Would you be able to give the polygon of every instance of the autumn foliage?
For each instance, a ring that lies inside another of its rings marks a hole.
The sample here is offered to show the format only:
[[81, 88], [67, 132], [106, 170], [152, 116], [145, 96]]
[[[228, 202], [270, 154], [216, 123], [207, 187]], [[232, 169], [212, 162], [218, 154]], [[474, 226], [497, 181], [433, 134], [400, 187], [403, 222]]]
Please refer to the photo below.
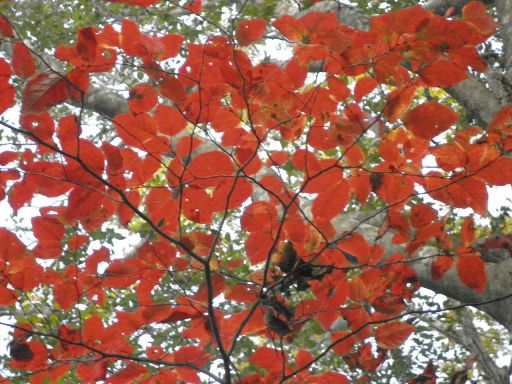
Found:
[[[362, 376], [377, 369], [392, 349], [399, 348], [416, 329], [407, 316], [407, 306], [419, 285], [409, 262], [425, 244], [439, 248], [431, 269], [435, 280], [454, 270], [464, 284], [481, 293], [486, 289], [485, 265], [473, 244], [476, 237], [472, 215], [465, 217], [459, 237], [445, 227], [448, 217], [440, 215], [437, 207], [469, 208], [481, 216], [487, 212], [487, 186], [512, 183], [512, 159], [503, 155], [512, 150], [512, 107], [501, 110], [488, 127], [465, 126], [453, 131], [461, 116], [451, 106], [421, 99], [421, 90], [454, 86], [468, 77], [468, 69], [486, 71], [476, 47], [494, 33], [496, 25], [482, 3], [471, 2], [456, 19], [437, 16], [418, 6], [372, 18], [369, 31], [359, 31], [339, 23], [335, 14], [311, 12], [299, 19], [288, 15], [269, 23], [261, 19], [241, 21], [234, 33], [211, 36], [203, 43], [187, 42], [178, 34], [149, 35], [135, 21], [78, 29], [75, 42], [56, 47], [54, 56], [69, 69], [64, 72], [39, 67], [37, 58], [12, 29], [17, 21], [0, 19], [1, 38], [12, 43], [12, 57], [0, 58], [0, 112], [20, 104], [19, 125], [2, 124], [32, 143], [23, 150], [5, 150], [0, 153], [0, 195], [16, 213], [41, 195], [46, 203], [30, 221], [35, 242], [29, 245], [10, 229], [0, 229], [0, 306], [29, 305], [31, 292], [45, 292], [48, 304], [61, 321], [46, 322], [27, 315], [12, 322], [9, 370], [30, 374], [30, 383], [54, 382], [72, 373], [79, 382], [138, 383], [199, 383], [206, 375], [221, 382], [254, 383], [302, 382], [315, 383], [349, 383], [346, 374], [312, 369], [326, 355], [335, 353]], [[85, 134], [87, 95], [98, 77], [117, 70], [127, 57], [146, 80], [129, 87], [125, 109], [107, 123], [115, 139], [99, 141]], [[124, 258], [96, 236], [113, 221], [131, 231], [142, 226], [151, 233], [130, 257]], [[260, 63], [248, 53], [271, 30], [293, 45], [293, 57], [285, 63]], [[364, 206], [376, 207], [383, 220], [380, 233], [373, 237], [357, 226], [340, 232], [339, 221]], [[311, 347], [300, 334], [314, 331], [329, 338], [319, 349]], [[371, 115], [362, 103], [378, 92], [384, 98], [379, 110]], [[77, 112], [61, 116], [54, 111], [65, 102], [80, 106]], [[307, 75], [311, 64], [320, 62], [324, 72], [313, 81]], [[386, 238], [404, 251], [390, 254], [379, 241]], [[159, 1], [114, 1], [137, 6], [151, 6]], [[234, 375], [239, 366], [252, 366], [245, 376]], [[168, 60], [178, 58], [182, 64], [169, 71]], [[200, 13], [200, 2], [190, 2], [191, 12]], [[151, 334], [150, 342], [137, 343], [143, 333]], [[179, 288], [184, 275], [191, 285]], [[435, 160], [436, 170], [424, 165]], [[17, 93], [14, 84], [25, 84]], [[181, 343], [165, 343], [178, 337]], [[345, 327], [334, 328], [343, 319]]]

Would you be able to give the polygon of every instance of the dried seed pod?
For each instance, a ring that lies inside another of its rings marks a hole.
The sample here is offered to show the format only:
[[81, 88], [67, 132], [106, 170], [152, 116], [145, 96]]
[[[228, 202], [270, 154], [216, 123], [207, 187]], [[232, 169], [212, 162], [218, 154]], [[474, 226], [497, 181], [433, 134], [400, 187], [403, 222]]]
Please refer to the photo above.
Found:
[[373, 192], [377, 192], [380, 188], [381, 187], [383, 182], [383, 178], [384, 174], [382, 173], [372, 173], [370, 176], [370, 185]]
[[33, 357], [33, 353], [29, 345], [24, 341], [20, 341], [16, 340], [11, 341], [10, 346], [9, 344], [10, 349], [9, 350], [11, 358], [18, 361], [30, 361]]
[[279, 247], [279, 249], [273, 254], [272, 259], [273, 263], [279, 267], [283, 273], [287, 273], [291, 272], [295, 266], [297, 261], [297, 253], [291, 241], [287, 241]]
[[269, 330], [279, 335], [280, 336], [284, 336], [292, 332], [291, 330], [286, 322], [281, 319], [276, 315], [271, 307], [266, 307], [265, 309], [264, 320], [266, 325]]

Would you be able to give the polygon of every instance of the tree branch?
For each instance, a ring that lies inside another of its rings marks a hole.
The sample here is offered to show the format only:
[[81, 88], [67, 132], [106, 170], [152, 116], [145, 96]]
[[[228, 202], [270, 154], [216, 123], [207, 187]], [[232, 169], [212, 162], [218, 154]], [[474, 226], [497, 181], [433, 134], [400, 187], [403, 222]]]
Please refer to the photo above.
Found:
[[[512, 258], [499, 263], [485, 263], [487, 277], [487, 288], [483, 293], [479, 293], [461, 283], [461, 282], [454, 267], [450, 270], [439, 280], [433, 280], [431, 272], [431, 266], [434, 259], [434, 256], [438, 254], [437, 250], [431, 247], [424, 247], [419, 253], [412, 266], [416, 272], [421, 286], [442, 294], [464, 303], [490, 301], [499, 297], [503, 297], [512, 293]], [[510, 331], [512, 331], [512, 297], [501, 301], [483, 305], [478, 308], [488, 314]]]
[[498, 384], [508, 384], [510, 379], [507, 367], [501, 368], [496, 364], [481, 340], [480, 333], [473, 323], [473, 314], [468, 309], [464, 309], [458, 312], [458, 321], [461, 327], [460, 329], [447, 323], [448, 322], [429, 318], [425, 320], [430, 326], [447, 337], [463, 347], [470, 353], [476, 353], [477, 361], [481, 368], [492, 382]]

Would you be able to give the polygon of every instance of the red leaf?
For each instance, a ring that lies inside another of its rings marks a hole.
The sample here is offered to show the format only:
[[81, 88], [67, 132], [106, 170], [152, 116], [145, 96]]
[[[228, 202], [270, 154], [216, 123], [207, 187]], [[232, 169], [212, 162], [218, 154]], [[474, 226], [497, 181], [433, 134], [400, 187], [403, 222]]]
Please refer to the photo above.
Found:
[[245, 247], [248, 257], [253, 265], [257, 264], [266, 260], [269, 255], [270, 250], [272, 246], [274, 238], [270, 232], [264, 231], [259, 232], [254, 232], [249, 235], [245, 242]]
[[180, 112], [176, 109], [166, 105], [159, 104], [156, 108], [154, 115], [154, 122], [156, 123], [159, 133], [170, 136], [174, 136], [183, 130], [186, 126], [187, 122]]
[[177, 322], [183, 320], [197, 318], [203, 315], [196, 309], [192, 307], [182, 306], [180, 307], [172, 308], [168, 316], [159, 322], [166, 323], [172, 323]]
[[239, 284], [234, 284], [232, 285], [227, 285], [224, 292], [226, 299], [243, 303], [254, 303], [258, 298], [259, 293], [255, 286], [251, 285]]
[[31, 219], [33, 231], [34, 235], [43, 246], [51, 246], [54, 244], [60, 245], [65, 232], [64, 225], [55, 217], [41, 217], [35, 217]]
[[181, 347], [174, 355], [176, 361], [184, 362], [188, 362], [200, 367], [204, 366], [210, 359], [210, 355], [202, 349], [194, 346], [190, 346], [186, 347]]
[[472, 252], [470, 248], [462, 248], [457, 251], [458, 255], [456, 264], [458, 275], [462, 283], [472, 288], [478, 292], [485, 292], [487, 281], [486, 276], [485, 265], [478, 252]]
[[350, 332], [345, 331], [343, 332], [334, 332], [331, 337], [332, 341], [336, 343], [333, 347], [333, 351], [337, 354], [341, 356], [346, 355], [351, 352], [356, 341], [355, 337], [352, 337]]
[[243, 230], [250, 232], [254, 232], [263, 231], [271, 227], [274, 222], [278, 217], [276, 208], [268, 202], [262, 201], [258, 201], [250, 204], [245, 210], [241, 218], [241, 225]]
[[202, 0], [189, 0], [186, 6], [184, 7], [188, 10], [193, 13], [199, 14], [201, 12], [202, 8]]
[[350, 383], [348, 379], [345, 375], [339, 373], [333, 372], [326, 372], [328, 373], [323, 373], [309, 376], [306, 381], [311, 384], [329, 384], [333, 383], [340, 384], [348, 384]]
[[350, 90], [344, 81], [333, 76], [330, 76], [327, 80], [328, 86], [331, 93], [336, 99], [338, 102], [342, 102], [348, 98], [350, 96], [351, 92]]
[[1, 114], [14, 105], [15, 99], [15, 89], [9, 83], [9, 79], [11, 75], [12, 71], [11, 67], [5, 59], [0, 58], [0, 114]]
[[[119, 219], [120, 223], [124, 226], [127, 226], [130, 221], [135, 214], [134, 210], [125, 203], [120, 204], [118, 209]], [[130, 191], [125, 195], [133, 206], [138, 207], [141, 201], [141, 196], [138, 191], [134, 190], [135, 191]]]
[[140, 84], [133, 87], [130, 91], [128, 100], [128, 104], [131, 111], [135, 113], [148, 112], [156, 105], [157, 101], [157, 93], [154, 87], [148, 84]]
[[342, 212], [348, 203], [350, 194], [349, 191], [349, 187], [345, 181], [339, 181], [330, 188], [323, 192], [319, 193], [312, 206], [312, 212], [314, 216], [326, 219], [331, 219]]
[[194, 178], [203, 179], [210, 179], [213, 184], [218, 183], [214, 179], [224, 176], [228, 177], [233, 175], [235, 169], [232, 161], [228, 155], [220, 151], [212, 151], [199, 154], [194, 158], [188, 168], [188, 171], [192, 174]]
[[172, 308], [168, 305], [149, 305], [145, 307], [142, 307], [140, 313], [142, 318], [145, 322], [147, 324], [159, 322], [163, 322], [163, 320], [168, 319], [172, 312]]
[[11, 25], [7, 19], [2, 15], [0, 15], [0, 35], [6, 37], [14, 37], [14, 32]]
[[395, 122], [403, 116], [409, 107], [415, 95], [416, 91], [416, 87], [412, 86], [405, 86], [407, 87], [399, 88], [391, 92], [387, 96], [387, 102], [384, 109], [384, 116], [391, 122]]
[[451, 268], [454, 262], [452, 257], [450, 256], [446, 256], [442, 255], [440, 256], [439, 256], [434, 260], [432, 264], [431, 269], [432, 276], [434, 280], [438, 280], [442, 278], [447, 271]]
[[17, 76], [22, 77], [29, 77], [35, 74], [36, 70], [35, 63], [33, 59], [32, 55], [30, 51], [25, 44], [16, 41], [13, 45], [13, 56], [12, 61], [13, 71]]
[[268, 347], [259, 347], [249, 358], [249, 362], [261, 368], [273, 371], [281, 370], [283, 362], [283, 357], [282, 353], [278, 350], [273, 349]]
[[18, 296], [18, 294], [15, 289], [10, 289], [2, 285], [0, 285], [0, 305], [5, 306], [10, 306], [16, 304]]
[[[344, 252], [344, 253], [348, 254], [348, 257], [356, 258], [357, 262], [360, 264], [367, 264], [370, 257], [371, 251], [370, 247], [366, 241], [363, 236], [357, 233], [352, 233], [351, 235], [344, 238], [340, 240], [337, 244], [337, 248]], [[355, 262], [354, 260], [351, 262]]]
[[424, 204], [414, 205], [411, 209], [411, 223], [414, 228], [420, 228], [425, 226], [429, 224], [434, 221], [437, 217], [437, 212], [433, 208], [428, 205]]
[[164, 153], [168, 151], [170, 145], [168, 139], [165, 137], [157, 135], [157, 128], [152, 117], [146, 113], [132, 114], [131, 112], [118, 115], [114, 118], [115, 127], [118, 134], [125, 144], [154, 154], [157, 153]]
[[493, 161], [488, 165], [478, 172], [478, 176], [487, 182], [488, 184], [501, 186], [504, 185], [512, 184], [512, 158], [503, 156]]
[[78, 57], [86, 62], [90, 62], [91, 63], [95, 61], [96, 57], [97, 45], [97, 41], [94, 28], [88, 27], [86, 28], [81, 28], [78, 32], [78, 36], [77, 40], [76, 49]]
[[405, 118], [405, 125], [412, 133], [418, 137], [430, 140], [446, 130], [457, 121], [459, 114], [451, 109], [436, 102], [430, 101], [418, 106], [408, 113]]
[[22, 115], [34, 113], [35, 114], [47, 111], [50, 108], [55, 105], [62, 103], [68, 99], [69, 95], [68, 84], [63, 76], [53, 72], [46, 72], [38, 75], [30, 80], [25, 87], [23, 94], [21, 110]]
[[172, 77], [168, 75], [163, 75], [163, 79], [159, 86], [159, 90], [162, 95], [168, 98], [172, 101], [178, 105], [182, 104], [186, 99], [186, 94], [184, 86], [182, 82], [178, 78]]
[[292, 41], [299, 41], [303, 39], [307, 34], [307, 30], [299, 24], [299, 22], [293, 17], [289, 15], [285, 15], [273, 22], [273, 26], [279, 30], [283, 36]]
[[461, 233], [461, 242], [464, 247], [468, 246], [475, 242], [476, 238], [476, 233], [474, 223], [472, 216], [469, 216], [465, 218], [461, 228], [460, 235]]
[[77, 364], [76, 370], [78, 377], [82, 379], [82, 382], [86, 383], [101, 382], [106, 377], [108, 365], [110, 361], [102, 360], [98, 362], [94, 362], [90, 364]]
[[138, 382], [139, 378], [147, 373], [148, 369], [142, 365], [131, 362], [128, 362], [126, 368], [109, 377], [108, 379], [108, 383], [113, 384], [122, 384]]
[[121, 3], [133, 6], [141, 6], [146, 7], [160, 2], [160, 0], [107, 0], [107, 2], [117, 3]]
[[241, 46], [246, 46], [251, 44], [257, 41], [261, 40], [266, 30], [266, 21], [263, 19], [252, 19], [254, 20], [240, 22], [236, 31], [235, 36]]
[[452, 200], [451, 204], [457, 207], [464, 208], [470, 207], [477, 213], [484, 215], [487, 213], [488, 195], [487, 189], [484, 183], [474, 178], [466, 178], [457, 181], [450, 185], [447, 189], [448, 194], [450, 195]]
[[473, 1], [464, 6], [462, 10], [465, 22], [466, 20], [481, 33], [485, 35], [490, 35], [494, 33], [496, 28], [496, 23], [491, 15], [487, 11], [485, 6], [482, 2], [478, 1]]
[[77, 284], [72, 282], [65, 282], [56, 286], [55, 286], [53, 291], [54, 293], [55, 301], [65, 310], [70, 310], [71, 306], [77, 303], [80, 298], [80, 294], [78, 291]]
[[395, 349], [400, 347], [407, 339], [416, 328], [414, 325], [406, 323], [398, 322], [390, 322], [378, 326], [377, 330], [375, 331], [375, 335], [377, 344], [380, 348], [387, 349]]
[[367, 76], [360, 79], [357, 82], [354, 89], [354, 97], [357, 102], [361, 101], [362, 98], [366, 96], [370, 93], [378, 86], [378, 82], [372, 77]]
[[[295, 361], [296, 363], [297, 369], [299, 369], [306, 366], [311, 363], [313, 359], [313, 355], [308, 351], [304, 349], [300, 349], [297, 353], [295, 357]], [[304, 372], [307, 373], [308, 369]]]
[[433, 63], [428, 65], [421, 70], [420, 75], [423, 80], [430, 86], [444, 88], [453, 86], [467, 79], [468, 75], [466, 68], [462, 68], [451, 60], [441, 59]]

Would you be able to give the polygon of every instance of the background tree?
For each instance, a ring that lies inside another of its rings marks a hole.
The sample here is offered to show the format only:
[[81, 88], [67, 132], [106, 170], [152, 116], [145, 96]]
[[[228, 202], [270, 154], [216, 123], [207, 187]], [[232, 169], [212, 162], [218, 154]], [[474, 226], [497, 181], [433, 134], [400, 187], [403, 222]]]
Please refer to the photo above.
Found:
[[[499, 31], [480, 3], [461, 1], [428, 1], [422, 9], [406, 2], [307, 3], [265, 2], [194, 2], [122, 1], [150, 7], [134, 7], [106, 2], [63, 2], [56, 16], [43, 2], [21, 1], [7, 5], [1, 28], [6, 60], [2, 62], [2, 110], [12, 106], [16, 90], [21, 101], [20, 123], [4, 121], [3, 141], [10, 146], [0, 155], [6, 200], [17, 214], [31, 203], [40, 209], [25, 226], [26, 213], [13, 217], [15, 232], [2, 230], [2, 300], [12, 333], [6, 367], [12, 380], [88, 382], [171, 382], [175, 381], [262, 382], [339, 380], [418, 382], [407, 367], [432, 377], [440, 356], [424, 350], [422, 356], [435, 364], [413, 361], [401, 347], [416, 325], [421, 343], [438, 347], [431, 331], [442, 332], [467, 351], [452, 348], [456, 364], [443, 366], [446, 375], [457, 381], [476, 363], [475, 377], [492, 382], [509, 382], [509, 369], [493, 361], [506, 349], [504, 333], [485, 316], [463, 308], [472, 304], [510, 331], [512, 318], [510, 307], [510, 238], [500, 235], [510, 225], [505, 215], [492, 220], [490, 228], [474, 228], [480, 221], [463, 207], [485, 216], [487, 208], [486, 185], [510, 184], [510, 109], [501, 109], [510, 102], [509, 2], [488, 2], [500, 26]], [[418, 285], [458, 300], [441, 303], [428, 297], [412, 308], [411, 297]], [[283, 43], [294, 46], [294, 58], [273, 64], [276, 48], [268, 49], [270, 43], [282, 50]], [[133, 239], [130, 233], [142, 237], [136, 246], [121, 252], [119, 239]], [[386, 14], [370, 22], [368, 14]], [[48, 33], [40, 37], [41, 22]]]

